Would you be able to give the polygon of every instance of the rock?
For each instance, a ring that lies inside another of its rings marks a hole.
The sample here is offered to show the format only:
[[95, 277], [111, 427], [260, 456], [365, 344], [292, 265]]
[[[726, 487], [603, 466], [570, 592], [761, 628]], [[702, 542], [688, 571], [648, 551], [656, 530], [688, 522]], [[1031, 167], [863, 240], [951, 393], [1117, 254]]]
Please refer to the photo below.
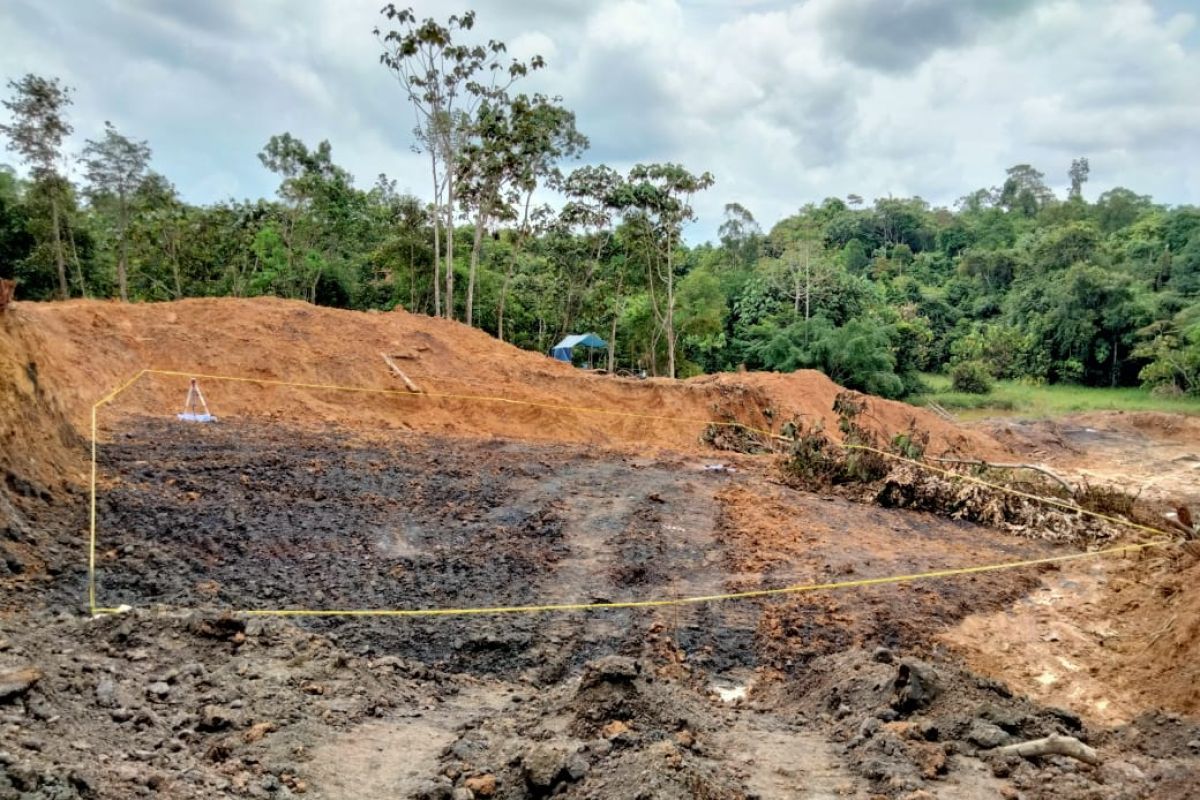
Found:
[[589, 742], [586, 746], [588, 751], [600, 758], [607, 756], [612, 751], [613, 747], [612, 743], [606, 739], [598, 739]]
[[231, 711], [220, 706], [214, 705], [206, 705], [201, 709], [197, 726], [199, 730], [207, 732], [214, 732], [226, 729], [235, 724], [235, 717]]
[[641, 666], [636, 660], [628, 657], [613, 655], [609, 655], [588, 663], [585, 667], [581, 683], [581, 688], [587, 688], [602, 683], [627, 683], [632, 681], [640, 674]]
[[30, 666], [22, 668], [0, 672], [0, 702], [9, 702], [27, 693], [42, 677], [41, 671], [35, 667]]
[[453, 789], [451, 796], [451, 800], [474, 800], [475, 794], [469, 789], [464, 786]]
[[875, 662], [888, 664], [893, 663], [893, 655], [891, 650], [886, 647], [880, 646], [873, 651], [872, 658]]
[[579, 753], [575, 753], [568, 758], [565, 767], [566, 776], [572, 781], [579, 781], [586, 775], [590, 768], [590, 766], [586, 759]]
[[464, 782], [464, 786], [473, 793], [473, 796], [484, 797], [490, 797], [494, 795], [497, 787], [497, 783], [495, 775], [489, 773], [468, 778]]
[[630, 730], [629, 725], [621, 720], [614, 720], [604, 725], [600, 732], [606, 739], [612, 739]]
[[208, 638], [231, 641], [236, 640], [243, 641], [246, 624], [244, 620], [230, 616], [221, 616], [201, 619], [194, 622], [191, 627], [193, 633]]
[[161, 700], [165, 699], [170, 693], [170, 687], [166, 682], [157, 681], [147, 685], [147, 694], [154, 698]]
[[243, 741], [248, 744], [261, 740], [266, 734], [274, 731], [278, 728], [273, 722], [265, 721], [260, 721], [250, 726], [242, 735]]
[[1200, 751], [1200, 739], [1195, 739], [1197, 740], [1192, 740], [1187, 743], [1187, 747], [1191, 749]]
[[558, 783], [565, 768], [566, 755], [563, 749], [548, 744], [535, 744], [522, 756], [523, 773], [528, 784], [534, 789], [548, 791]]
[[926, 707], [939, 695], [941, 687], [939, 677], [934, 667], [915, 659], [904, 659], [900, 663], [894, 685], [894, 697], [892, 705], [900, 712], [910, 712]]
[[977, 716], [982, 719], [998, 726], [1011, 734], [1017, 734], [1025, 721], [1025, 715], [1016, 711], [991, 705], [986, 705], [979, 709]]
[[111, 677], [105, 676], [99, 680], [95, 689], [95, 695], [97, 703], [100, 707], [112, 709], [117, 708], [123, 705], [118, 697], [118, 690], [115, 682]]
[[971, 723], [964, 737], [970, 742], [983, 749], [991, 749], [1009, 743], [1011, 736], [998, 726], [980, 719], [975, 719]]

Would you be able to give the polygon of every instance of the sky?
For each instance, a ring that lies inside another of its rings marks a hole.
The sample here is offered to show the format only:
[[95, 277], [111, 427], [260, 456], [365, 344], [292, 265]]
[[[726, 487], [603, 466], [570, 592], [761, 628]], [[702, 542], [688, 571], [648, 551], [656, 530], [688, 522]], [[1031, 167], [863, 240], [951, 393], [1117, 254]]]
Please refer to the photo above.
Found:
[[[948, 205], [974, 189], [1000, 185], [1007, 167], [1027, 162], [1045, 173], [1047, 183], [1063, 197], [1071, 159], [1085, 155], [1091, 163], [1087, 198], [1123, 185], [1167, 204], [1200, 204], [1200, 5], [1193, 0], [808, 0], [791, 3], [749, 0], [465, 0], [461, 3], [413, 2], [417, 15], [444, 18], [454, 11], [477, 10], [476, 38], [502, 40], [517, 58], [541, 54], [548, 65], [518, 87], [560, 96], [592, 144], [580, 163], [605, 163], [623, 170], [639, 162], [668, 161], [713, 174], [716, 184], [694, 202], [699, 218], [687, 233], [692, 242], [714, 238], [726, 203], [742, 203], [765, 228], [809, 202], [853, 193], [866, 198], [919, 195], [935, 205]], [[105, 119], [153, 148], [152, 168], [167, 176], [190, 203], [272, 196], [279, 182], [256, 158], [271, 135], [288, 131], [311, 145], [329, 139], [335, 159], [366, 189], [382, 171], [418, 197], [429, 197], [428, 162], [412, 148], [413, 113], [394, 78], [378, 62], [379, 0], [5, 0], [0, 8], [0, 79], [6, 82], [29, 72], [60, 78], [74, 89], [72, 152], [102, 133]]]

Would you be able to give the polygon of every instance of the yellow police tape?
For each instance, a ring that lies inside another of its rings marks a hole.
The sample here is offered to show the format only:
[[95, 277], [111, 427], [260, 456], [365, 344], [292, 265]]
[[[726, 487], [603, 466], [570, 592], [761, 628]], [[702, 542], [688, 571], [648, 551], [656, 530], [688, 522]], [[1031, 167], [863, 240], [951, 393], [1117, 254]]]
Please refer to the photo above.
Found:
[[[244, 615], [311, 617], [347, 616], [432, 617], [650, 608], [758, 598], [819, 591], [894, 584], [983, 573], [1131, 553], [1179, 543], [1168, 539], [1039, 558], [845, 581], [803, 584], [767, 589], [672, 598], [608, 602], [543, 604], [514, 606], [419, 609], [243, 609], [233, 612]], [[91, 419], [92, 451], [89, 526], [89, 606], [93, 614], [118, 613], [126, 609], [97, 607], [95, 581], [98, 409], [116, 399], [146, 374], [331, 391], [378, 394], [415, 399], [437, 398], [485, 403], [489, 402], [674, 423], [728, 426], [771, 437], [775, 433], [738, 422], [691, 419], [531, 401], [495, 396], [442, 393], [413, 393], [406, 391], [235, 376], [229, 376], [151, 369], [143, 369], [93, 404]], [[1084, 509], [1056, 499], [1042, 497], [944, 469], [865, 445], [841, 444], [843, 448], [867, 451], [955, 479], [965, 481], [1037, 502], [1054, 505], [1073, 512], [1158, 536], [1169, 537], [1166, 532], [1128, 520]]]

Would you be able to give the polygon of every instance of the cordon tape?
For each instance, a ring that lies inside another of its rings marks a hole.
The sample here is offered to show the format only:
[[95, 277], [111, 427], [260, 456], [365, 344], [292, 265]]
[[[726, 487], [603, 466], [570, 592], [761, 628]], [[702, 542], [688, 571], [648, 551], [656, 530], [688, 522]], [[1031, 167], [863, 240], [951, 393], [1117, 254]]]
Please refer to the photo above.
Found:
[[[948, 470], [865, 445], [841, 444], [843, 448], [867, 451], [954, 479], [971, 483], [1163, 538], [1158, 540], [1038, 558], [896, 575], [832, 582], [800, 584], [774, 588], [694, 596], [608, 602], [541, 604], [510, 606], [416, 609], [238, 609], [235, 614], [254, 616], [325, 617], [436, 617], [653, 608], [772, 597], [812, 592], [916, 582], [1128, 554], [1178, 544], [1166, 532], [1128, 520], [1084, 509], [1056, 499], [1042, 497]], [[416, 393], [400, 390], [151, 369], [143, 369], [96, 402], [91, 409], [91, 456], [88, 591], [89, 607], [93, 615], [119, 613], [127, 608], [104, 608], [96, 605], [96, 552], [98, 412], [147, 375], [243, 383], [314, 390], [384, 395], [415, 400], [436, 399], [511, 405], [680, 424], [731, 427], [770, 437], [777, 434], [738, 422], [684, 418], [524, 400], [508, 397], [430, 392]]]

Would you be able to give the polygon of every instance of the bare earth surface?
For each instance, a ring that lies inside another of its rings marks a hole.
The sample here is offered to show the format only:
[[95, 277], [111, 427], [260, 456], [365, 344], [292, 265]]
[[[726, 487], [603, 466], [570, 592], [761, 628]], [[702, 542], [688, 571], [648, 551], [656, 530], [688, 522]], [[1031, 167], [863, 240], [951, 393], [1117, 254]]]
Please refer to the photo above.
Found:
[[[558, 404], [574, 399], [631, 412], [776, 425], [797, 412], [826, 417], [837, 387], [813, 376], [726, 376], [676, 384], [582, 376], [448, 322], [396, 315], [350, 314], [273, 301], [198, 301], [153, 307], [82, 303], [17, 306], [18, 318], [0, 317], [0, 550], [0, 798], [631, 798], [1189, 798], [1200, 783], [1199, 562], [1185, 547], [1126, 561], [1081, 561], [1066, 569], [1016, 570], [940, 580], [667, 607], [425, 617], [245, 616], [232, 609], [343, 610], [428, 609], [664, 599], [882, 576], [1068, 552], [1070, 548], [925, 513], [876, 507], [781, 486], [773, 456], [736, 456], [703, 446], [695, 426], [611, 421], [529, 407], [488, 412], [397, 398], [349, 403], [319, 392], [227, 386], [208, 390], [221, 421], [204, 427], [174, 421], [179, 384], [147, 380], [100, 418], [97, 586], [100, 605], [130, 605], [129, 613], [93, 618], [87, 613], [86, 425], [95, 391], [144, 365], [183, 366], [396, 387], [377, 351], [403, 352], [412, 378], [431, 387], [480, 378], [487, 389]], [[934, 421], [918, 409], [871, 400], [869, 419], [881, 436], [928, 423], [943, 449], [1011, 458], [1027, 444]], [[1103, 763], [998, 756], [996, 746], [1054, 734], [1072, 735], [1097, 748]], [[1038, 460], [1092, 466], [1085, 444], [1125, 452], [1116, 438], [1076, 438]], [[195, 324], [222, 317], [221, 333], [202, 347]], [[1185, 424], [1167, 438], [1182, 453], [1191, 447]], [[1130, 459], [1167, 459], [1133, 448]]]

